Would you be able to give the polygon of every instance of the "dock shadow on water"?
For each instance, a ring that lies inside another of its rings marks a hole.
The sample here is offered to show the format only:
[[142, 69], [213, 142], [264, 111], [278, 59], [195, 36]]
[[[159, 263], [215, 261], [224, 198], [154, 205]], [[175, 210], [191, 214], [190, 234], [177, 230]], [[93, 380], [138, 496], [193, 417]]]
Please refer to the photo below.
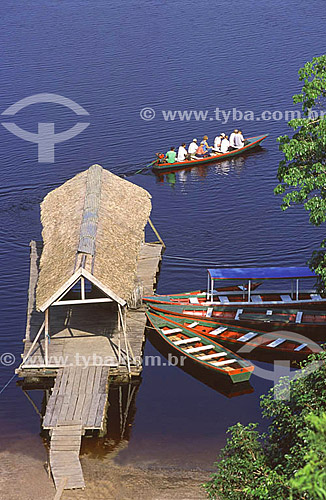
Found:
[[[103, 458], [106, 456], [114, 457], [118, 452], [127, 446], [131, 436], [132, 427], [136, 413], [136, 398], [142, 379], [139, 377], [126, 382], [120, 382], [113, 381], [109, 383], [108, 404], [103, 431], [86, 431], [82, 439], [81, 456], [87, 455], [90, 458]], [[18, 384], [39, 417], [40, 419], [40, 436], [43, 440], [47, 452], [50, 446], [50, 434], [48, 430], [43, 429], [42, 424], [49, 398], [55, 382], [54, 378], [47, 379], [33, 383], [25, 383], [19, 380]], [[35, 397], [36, 392], [43, 391], [43, 397], [40, 405], [36, 402], [39, 397]]]
[[118, 383], [114, 382], [109, 385], [108, 406], [105, 429], [102, 433], [93, 433], [84, 437], [81, 448], [81, 457], [86, 455], [90, 458], [103, 458], [106, 456], [113, 458], [120, 451], [128, 446], [136, 413], [136, 401], [137, 395], [141, 382], [141, 377], [127, 382]]

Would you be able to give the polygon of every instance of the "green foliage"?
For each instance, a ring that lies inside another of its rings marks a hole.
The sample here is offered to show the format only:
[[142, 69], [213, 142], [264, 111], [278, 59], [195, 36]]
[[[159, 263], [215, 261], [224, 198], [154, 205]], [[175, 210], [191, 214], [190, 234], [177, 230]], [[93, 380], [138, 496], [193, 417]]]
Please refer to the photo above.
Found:
[[[292, 138], [287, 135], [278, 137], [279, 147], [285, 157], [280, 162], [278, 172], [279, 183], [274, 192], [283, 196], [281, 208], [285, 210], [293, 205], [302, 204], [305, 210], [309, 212], [309, 219], [311, 223], [317, 226], [326, 221], [326, 110], [325, 106], [326, 88], [326, 55], [314, 59], [299, 70], [299, 79], [303, 84], [301, 93], [294, 95], [293, 100], [295, 104], [302, 103], [303, 118], [293, 119], [288, 123], [294, 132]], [[321, 246], [320, 250], [314, 253], [311, 265], [321, 277], [320, 283], [326, 283], [325, 256], [325, 246]]]
[[[209, 498], [224, 500], [302, 500], [318, 500], [325, 497], [318, 496], [324, 487], [325, 476], [321, 471], [325, 467], [326, 447], [326, 427], [321, 435], [322, 421], [325, 425], [323, 411], [326, 415], [326, 352], [312, 355], [301, 366], [300, 377], [290, 380], [285, 376], [277, 385], [277, 394], [281, 395], [290, 388], [290, 400], [274, 399], [274, 389], [261, 398], [262, 414], [270, 422], [266, 434], [260, 434], [257, 430], [257, 423], [244, 426], [239, 423], [229, 429], [230, 436], [216, 463], [216, 471], [209, 482], [204, 485]], [[321, 420], [314, 419], [319, 415]]]
[[204, 485], [209, 497], [213, 499], [243, 500], [247, 499], [268, 500], [271, 498], [276, 498], [280, 499], [284, 497], [284, 490], [288, 492], [288, 487], [284, 484], [282, 476], [278, 475], [277, 471], [272, 471], [268, 465], [267, 458], [262, 445], [262, 436], [255, 430], [258, 424], [250, 424], [245, 427], [239, 423], [227, 430], [231, 435], [220, 455], [220, 461], [216, 463], [217, 471], [212, 477], [210, 481]]
[[314, 498], [322, 500], [326, 500], [326, 413], [322, 413], [319, 417], [313, 414], [311, 414], [306, 417], [306, 421], [312, 428], [308, 430], [305, 436], [303, 436], [308, 442], [309, 449], [306, 455], [305, 454], [306, 465], [295, 474], [294, 478], [290, 482], [293, 489], [303, 493], [309, 493], [313, 499]]

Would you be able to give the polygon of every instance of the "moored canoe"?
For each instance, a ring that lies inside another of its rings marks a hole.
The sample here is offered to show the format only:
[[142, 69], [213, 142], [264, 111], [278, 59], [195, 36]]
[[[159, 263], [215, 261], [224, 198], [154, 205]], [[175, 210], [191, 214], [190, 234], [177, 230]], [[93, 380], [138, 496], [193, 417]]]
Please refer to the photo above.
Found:
[[229, 379], [234, 383], [248, 381], [254, 368], [252, 364], [231, 351], [215, 342], [213, 343], [206, 338], [193, 332], [191, 328], [180, 326], [176, 327], [174, 322], [163, 316], [147, 311], [146, 314], [152, 326], [163, 340], [164, 339], [178, 356], [183, 356], [194, 363], [197, 363], [209, 370]]
[[213, 323], [205, 320], [199, 319], [194, 320], [186, 317], [161, 314], [161, 316], [172, 322], [176, 328], [186, 327], [191, 329], [195, 334], [206, 337], [214, 342], [224, 345], [240, 354], [250, 358], [253, 355], [263, 354], [271, 357], [274, 359], [279, 359], [283, 358], [295, 360], [300, 360], [305, 358], [312, 353], [317, 353], [323, 350], [319, 345], [298, 334], [287, 332], [265, 332], [257, 330], [252, 330], [238, 326], [230, 325], [224, 323], [218, 322]]
[[161, 303], [149, 303], [148, 306], [152, 309], [161, 313], [200, 319], [215, 323], [220, 322], [247, 327], [260, 328], [264, 330], [275, 330], [281, 328], [297, 332], [306, 332], [307, 336], [325, 340], [326, 315], [326, 311], [313, 310], [269, 308], [241, 307], [227, 307], [219, 305], [209, 306], [202, 305]]

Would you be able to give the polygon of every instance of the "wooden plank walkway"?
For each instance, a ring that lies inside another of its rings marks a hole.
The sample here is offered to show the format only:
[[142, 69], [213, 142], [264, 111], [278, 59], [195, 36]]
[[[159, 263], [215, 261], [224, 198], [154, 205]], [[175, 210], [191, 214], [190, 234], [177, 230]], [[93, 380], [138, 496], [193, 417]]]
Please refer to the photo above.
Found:
[[48, 402], [43, 422], [43, 429], [53, 429], [57, 427], [58, 423], [77, 421], [81, 423], [83, 430], [92, 429], [103, 430], [108, 397], [108, 384], [109, 368], [104, 366], [92, 366], [85, 368], [79, 366], [61, 368], [58, 372], [53, 390]]
[[60, 422], [52, 432], [49, 455], [51, 471], [56, 488], [58, 489], [64, 479], [64, 489], [70, 489], [85, 488], [85, 484], [81, 465], [79, 459], [79, 455], [81, 443], [81, 438], [83, 429], [80, 421]]
[[82, 436], [87, 429], [96, 429], [103, 430], [108, 399], [108, 381], [109, 371], [108, 367], [98, 366], [92, 366], [85, 368], [78, 366], [62, 368], [58, 371], [54, 387], [48, 402], [43, 422], [43, 428], [51, 431], [49, 458], [51, 471], [56, 487], [62, 486], [64, 480], [64, 489], [85, 488], [85, 483], [79, 457]]

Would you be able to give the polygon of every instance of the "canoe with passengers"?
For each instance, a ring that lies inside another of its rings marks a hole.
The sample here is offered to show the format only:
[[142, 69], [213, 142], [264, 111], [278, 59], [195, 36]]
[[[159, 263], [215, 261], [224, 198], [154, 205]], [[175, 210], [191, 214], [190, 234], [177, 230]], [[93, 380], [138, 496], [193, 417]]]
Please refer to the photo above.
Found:
[[180, 162], [169, 163], [167, 162], [161, 162], [158, 158], [152, 165], [153, 171], [158, 172], [170, 171], [174, 170], [181, 169], [204, 164], [225, 160], [232, 157], [238, 156], [252, 150], [260, 145], [268, 136], [268, 134], [264, 134], [266, 135], [257, 136], [249, 138], [245, 141], [247, 142], [245, 146], [241, 148], [232, 150], [225, 153], [212, 153], [208, 156], [203, 158], [194, 156], [193, 159]]

